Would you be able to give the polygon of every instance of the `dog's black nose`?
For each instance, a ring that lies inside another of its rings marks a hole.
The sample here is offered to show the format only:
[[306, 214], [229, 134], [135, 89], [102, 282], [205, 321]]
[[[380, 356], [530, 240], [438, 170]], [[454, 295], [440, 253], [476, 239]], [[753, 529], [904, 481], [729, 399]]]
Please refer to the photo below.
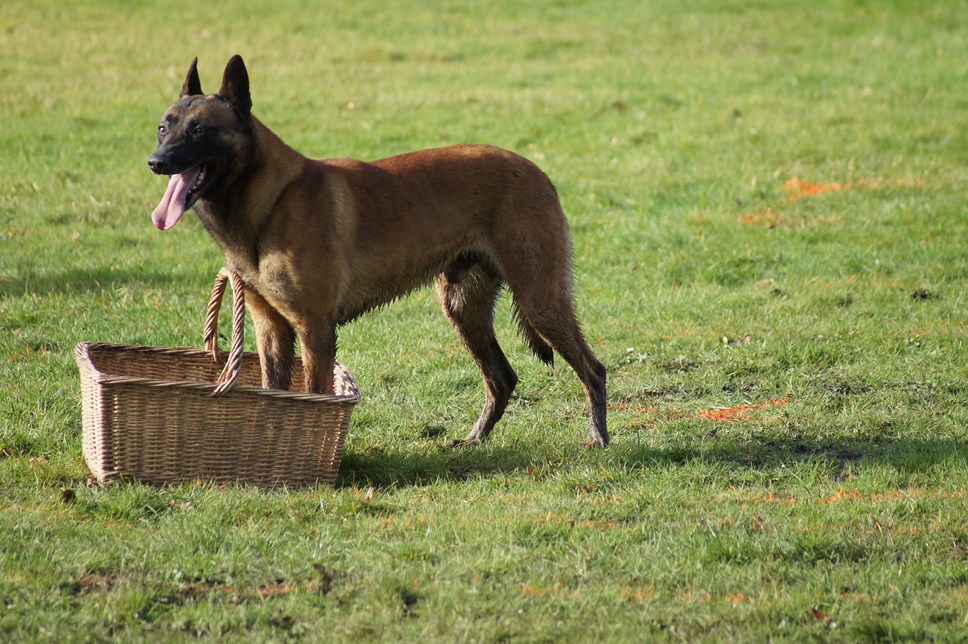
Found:
[[167, 162], [156, 155], [149, 158], [148, 163], [149, 168], [156, 174], [170, 174]]

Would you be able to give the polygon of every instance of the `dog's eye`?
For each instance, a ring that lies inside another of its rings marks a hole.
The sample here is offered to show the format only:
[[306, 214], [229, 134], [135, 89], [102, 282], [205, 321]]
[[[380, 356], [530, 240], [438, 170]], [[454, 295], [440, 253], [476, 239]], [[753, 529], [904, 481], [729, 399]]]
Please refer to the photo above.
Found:
[[166, 125], [163, 124], [158, 126], [158, 133], [159, 137], [163, 137], [167, 135], [168, 131], [168, 129]]
[[200, 125], [196, 125], [198, 126], [193, 127], [190, 132], [193, 137], [200, 137], [205, 135], [206, 131], [205, 127]]

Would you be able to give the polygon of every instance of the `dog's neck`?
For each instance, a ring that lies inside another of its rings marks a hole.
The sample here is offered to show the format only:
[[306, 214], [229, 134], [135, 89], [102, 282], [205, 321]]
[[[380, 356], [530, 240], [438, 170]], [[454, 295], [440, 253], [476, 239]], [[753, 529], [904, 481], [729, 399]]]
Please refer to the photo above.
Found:
[[227, 263], [246, 273], [257, 271], [259, 263], [257, 241], [261, 232], [276, 215], [275, 207], [281, 195], [297, 176], [308, 159], [283, 142], [280, 138], [254, 116], [250, 116], [252, 131], [252, 148], [237, 160], [238, 167], [224, 187], [196, 204], [195, 209], [203, 225], [224, 251]]

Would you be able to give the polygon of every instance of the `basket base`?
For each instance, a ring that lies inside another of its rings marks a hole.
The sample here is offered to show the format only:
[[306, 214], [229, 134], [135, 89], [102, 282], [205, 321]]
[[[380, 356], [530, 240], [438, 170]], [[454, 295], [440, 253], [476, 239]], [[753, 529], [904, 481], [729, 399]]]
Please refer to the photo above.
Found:
[[336, 366], [337, 396], [266, 390], [244, 383], [260, 377], [257, 354], [244, 354], [241, 383], [219, 397], [212, 396], [220, 369], [206, 351], [188, 349], [169, 349], [83, 343], [76, 349], [81, 378], [84, 458], [99, 482], [125, 478], [153, 484], [207, 481], [274, 487], [335, 483], [352, 412], [360, 398], [354, 380], [341, 364]]

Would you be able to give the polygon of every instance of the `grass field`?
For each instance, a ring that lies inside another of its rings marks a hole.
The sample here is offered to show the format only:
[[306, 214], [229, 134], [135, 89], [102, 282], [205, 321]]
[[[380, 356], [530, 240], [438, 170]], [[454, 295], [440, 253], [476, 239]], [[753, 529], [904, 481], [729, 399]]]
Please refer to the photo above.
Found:
[[[699, 640], [963, 641], [968, 631], [968, 224], [968, 4], [848, 1], [354, 2], [252, 1], [228, 11], [220, 3], [6, 0], [0, 7], [0, 637], [7, 641], [248, 639], [488, 641]], [[155, 231], [149, 217], [166, 184], [147, 170], [157, 119], [177, 94], [189, 62], [197, 54], [204, 89], [216, 91], [225, 61], [236, 52], [247, 59], [256, 114], [293, 146], [309, 155], [372, 158], [440, 144], [479, 141], [514, 149], [539, 163], [556, 183], [574, 232], [578, 306], [588, 337], [609, 372], [611, 448], [583, 451], [586, 408], [578, 381], [564, 365], [548, 370], [517, 339], [507, 302], [499, 306], [499, 335], [522, 381], [507, 414], [485, 446], [453, 451], [444, 440], [465, 435], [483, 399], [482, 383], [427, 288], [342, 330], [339, 353], [362, 389], [337, 487], [272, 491], [198, 484], [159, 489], [136, 484], [90, 485], [80, 446], [80, 397], [72, 347], [81, 340], [198, 347], [208, 290], [222, 255], [191, 214], [169, 234]]]

